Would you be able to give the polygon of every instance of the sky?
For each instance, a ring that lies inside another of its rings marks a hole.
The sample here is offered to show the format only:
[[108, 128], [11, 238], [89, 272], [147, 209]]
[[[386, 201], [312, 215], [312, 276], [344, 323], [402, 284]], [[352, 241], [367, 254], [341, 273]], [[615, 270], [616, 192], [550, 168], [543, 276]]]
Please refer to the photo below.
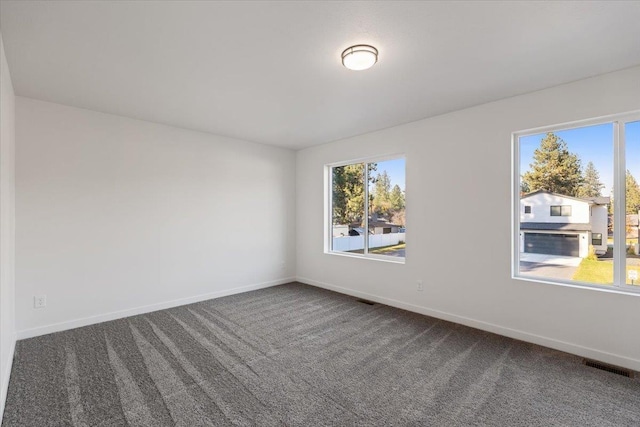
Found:
[[377, 169], [376, 173], [382, 173], [385, 169], [390, 178], [391, 184], [391, 190], [397, 184], [405, 192], [405, 161], [404, 157], [399, 159], [396, 159], [384, 161], [377, 161]]
[[[613, 123], [598, 125], [553, 132], [566, 142], [570, 152], [578, 155], [581, 160], [582, 169], [584, 170], [589, 161], [593, 163], [600, 176], [600, 180], [605, 186], [602, 191], [602, 196], [610, 196], [613, 184]], [[640, 183], [640, 121], [625, 124], [626, 142], [626, 167]], [[533, 161], [533, 151], [539, 147], [541, 140], [545, 137], [545, 133], [520, 137], [520, 171], [522, 175], [530, 169], [530, 165]]]

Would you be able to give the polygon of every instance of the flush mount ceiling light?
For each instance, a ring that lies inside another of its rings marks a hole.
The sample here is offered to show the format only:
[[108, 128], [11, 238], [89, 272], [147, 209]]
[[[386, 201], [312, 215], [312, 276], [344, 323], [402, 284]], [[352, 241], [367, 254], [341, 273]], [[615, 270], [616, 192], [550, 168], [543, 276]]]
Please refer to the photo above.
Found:
[[373, 66], [378, 61], [378, 51], [375, 47], [368, 45], [354, 45], [344, 50], [342, 54], [342, 63], [347, 69], [359, 71], [367, 69]]

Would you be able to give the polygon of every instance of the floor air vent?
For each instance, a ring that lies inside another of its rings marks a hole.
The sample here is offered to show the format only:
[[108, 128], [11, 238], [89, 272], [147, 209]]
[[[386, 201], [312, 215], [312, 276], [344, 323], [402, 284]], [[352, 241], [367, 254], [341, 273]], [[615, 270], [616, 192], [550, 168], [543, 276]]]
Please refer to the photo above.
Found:
[[362, 303], [368, 305], [375, 305], [375, 302], [369, 301], [370, 300], [360, 299], [355, 300], [360, 303]]
[[635, 372], [629, 369], [624, 368], [615, 366], [593, 360], [585, 359], [584, 358], [583, 363], [587, 366], [602, 370], [630, 378], [635, 378]]

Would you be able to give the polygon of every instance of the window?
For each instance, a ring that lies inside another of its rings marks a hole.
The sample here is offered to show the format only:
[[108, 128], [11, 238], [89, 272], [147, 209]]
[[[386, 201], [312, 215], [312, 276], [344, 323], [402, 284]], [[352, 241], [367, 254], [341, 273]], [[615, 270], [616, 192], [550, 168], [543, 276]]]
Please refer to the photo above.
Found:
[[[640, 208], [640, 112], [624, 114], [513, 133], [513, 244], [512, 271], [515, 278], [558, 284], [576, 285], [630, 292], [640, 292], [640, 248], [638, 244]], [[532, 213], [532, 206], [537, 209], [535, 215], [524, 215]], [[549, 206], [548, 217], [544, 208]]]
[[330, 195], [329, 206], [329, 215], [328, 252], [367, 258], [375, 258], [392, 261], [404, 262], [406, 250], [405, 197], [405, 159], [402, 157], [392, 158], [326, 166], [328, 170]]
[[568, 205], [570, 206], [551, 206], [550, 209], [550, 215], [553, 216], [571, 216], [572, 208], [572, 206]]
[[602, 233], [592, 233], [592, 243], [590, 243], [594, 246], [597, 246], [602, 245]]

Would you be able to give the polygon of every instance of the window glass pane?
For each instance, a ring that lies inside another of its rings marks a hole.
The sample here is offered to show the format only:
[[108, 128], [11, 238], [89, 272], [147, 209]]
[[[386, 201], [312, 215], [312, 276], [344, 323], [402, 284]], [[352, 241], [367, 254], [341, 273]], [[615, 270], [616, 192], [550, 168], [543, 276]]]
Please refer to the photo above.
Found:
[[369, 253], [373, 254], [405, 258], [406, 249], [405, 236], [405, 159], [394, 159], [370, 164], [369, 171], [369, 231], [368, 235]]
[[363, 253], [365, 235], [364, 228], [365, 198], [364, 174], [365, 168], [365, 163], [358, 163], [349, 165], [332, 168], [332, 217], [331, 221], [332, 233], [331, 250], [335, 252], [342, 252]]
[[636, 121], [624, 124], [625, 128], [626, 162], [627, 169], [626, 174], [626, 243], [627, 247], [626, 264], [626, 283], [630, 285], [638, 286], [640, 277], [640, 260], [638, 244], [639, 230], [640, 188], [640, 121]]
[[[613, 237], [605, 238], [612, 229], [609, 218], [612, 213], [610, 198], [613, 188], [613, 123], [584, 127], [525, 136], [518, 139], [520, 157], [519, 162], [520, 206], [531, 206], [531, 214], [521, 214], [519, 220], [519, 274], [529, 276], [567, 281], [576, 281], [609, 286], [613, 283]], [[601, 235], [601, 240], [594, 239], [593, 235]]]

